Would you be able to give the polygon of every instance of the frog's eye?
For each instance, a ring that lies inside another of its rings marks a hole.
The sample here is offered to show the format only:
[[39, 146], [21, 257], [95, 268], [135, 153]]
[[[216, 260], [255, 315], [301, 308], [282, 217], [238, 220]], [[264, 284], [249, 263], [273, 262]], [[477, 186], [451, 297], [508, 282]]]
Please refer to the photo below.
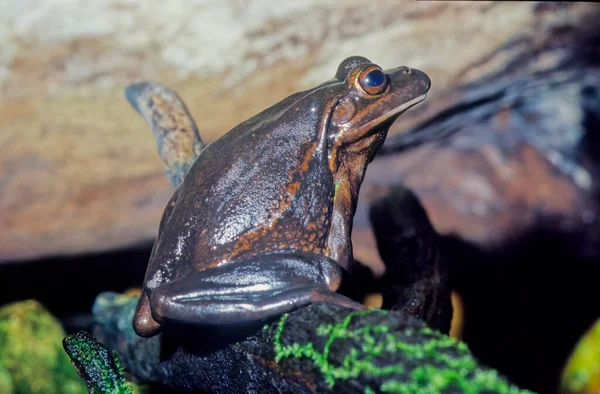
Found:
[[360, 74], [358, 78], [358, 82], [363, 91], [364, 91], [370, 95], [378, 95], [384, 92], [387, 88], [388, 80], [386, 74], [377, 66], [371, 66], [364, 69]]

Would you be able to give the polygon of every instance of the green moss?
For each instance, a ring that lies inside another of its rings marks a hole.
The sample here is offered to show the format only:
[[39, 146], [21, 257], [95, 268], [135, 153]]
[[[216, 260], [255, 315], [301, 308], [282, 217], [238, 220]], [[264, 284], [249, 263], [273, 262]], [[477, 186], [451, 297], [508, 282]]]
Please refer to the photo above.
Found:
[[71, 359], [80, 376], [86, 383], [89, 392], [93, 394], [132, 394], [135, 387], [127, 382], [124, 375], [124, 368], [117, 354], [109, 350], [91, 336], [86, 332], [82, 331], [76, 334], [70, 335], [64, 339], [63, 344], [65, 350]]
[[[466, 393], [493, 392], [505, 394], [528, 393], [510, 384], [499, 376], [496, 371], [479, 367], [466, 345], [427, 327], [417, 331], [410, 329], [399, 332], [391, 332], [386, 325], [375, 325], [353, 324], [353, 319], [369, 314], [387, 314], [384, 310], [370, 309], [372, 310], [351, 312], [341, 321], [335, 324], [321, 325], [316, 329], [317, 335], [327, 337], [322, 349], [317, 349], [313, 343], [293, 343], [284, 345], [282, 339], [288, 315], [282, 316], [275, 329], [274, 344], [277, 362], [287, 358], [309, 358], [319, 370], [327, 384], [332, 388], [338, 381], [358, 377], [362, 374], [366, 379], [377, 377], [383, 382], [378, 390], [382, 392], [395, 393], [441, 393], [450, 388], [459, 390]], [[339, 365], [334, 365], [329, 357], [332, 346], [335, 342], [346, 340], [362, 344], [360, 349], [350, 348]], [[401, 359], [401, 363], [381, 366], [380, 360]], [[364, 392], [368, 394], [374, 392], [371, 387], [367, 387]]]
[[386, 392], [407, 394], [412, 393], [417, 394], [425, 392], [430, 393], [439, 393], [450, 387], [457, 388], [463, 393], [474, 394], [482, 392], [490, 392], [508, 394], [515, 394], [527, 392], [511, 385], [499, 377], [496, 371], [477, 369], [473, 371], [459, 369], [457, 370], [453, 369], [439, 368], [429, 365], [424, 365], [413, 369], [410, 374], [410, 380], [407, 382], [392, 380], [387, 381], [382, 384], [381, 391]]
[[31, 300], [10, 304], [0, 308], [0, 386], [9, 379], [13, 393], [62, 393], [66, 394], [77, 393], [87, 393], [86, 387], [80, 380], [69, 359], [62, 349], [61, 342], [65, 335], [61, 326], [45, 308], [36, 301]]

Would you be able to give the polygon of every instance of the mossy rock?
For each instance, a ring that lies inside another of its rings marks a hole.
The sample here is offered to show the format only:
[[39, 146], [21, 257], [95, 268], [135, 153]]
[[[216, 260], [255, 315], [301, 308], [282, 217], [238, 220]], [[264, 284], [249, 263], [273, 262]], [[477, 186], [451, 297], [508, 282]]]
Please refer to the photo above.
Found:
[[127, 381], [124, 374], [124, 368], [117, 353], [111, 351], [99, 342], [90, 334], [84, 331], [70, 335], [63, 340], [63, 347], [71, 359], [80, 376], [84, 380], [90, 394], [134, 394], [135, 386]]
[[62, 341], [66, 334], [54, 317], [40, 304], [34, 300], [27, 300], [6, 305], [0, 308], [0, 393], [25, 393], [29, 394], [44, 393], [61, 393], [65, 394], [88, 393], [85, 385], [79, 377], [69, 358], [65, 353], [62, 347]]
[[266, 331], [274, 329], [275, 360], [281, 368], [292, 368], [302, 372], [304, 376], [322, 375], [328, 387], [320, 387], [323, 392], [356, 392], [355, 387], [357, 382], [364, 384], [364, 394], [385, 393], [410, 394], [433, 393], [463, 393], [534, 394], [529, 390], [520, 389], [495, 370], [481, 365], [472, 355], [466, 344], [430, 328], [421, 321], [412, 317], [394, 318], [391, 312], [373, 308], [368, 310], [351, 312], [344, 317], [324, 313], [320, 309], [311, 314], [319, 324], [315, 329], [317, 335], [310, 335], [311, 341], [297, 341], [303, 336], [297, 329], [303, 326], [303, 317], [298, 314], [284, 314], [276, 325], [264, 327]]

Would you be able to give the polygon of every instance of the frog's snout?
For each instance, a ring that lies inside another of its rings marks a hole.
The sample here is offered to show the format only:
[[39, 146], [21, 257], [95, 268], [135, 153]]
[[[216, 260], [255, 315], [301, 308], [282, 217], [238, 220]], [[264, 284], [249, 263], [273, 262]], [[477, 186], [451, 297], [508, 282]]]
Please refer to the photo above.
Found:
[[426, 95], [431, 87], [431, 79], [426, 73], [418, 69], [405, 66], [401, 66], [401, 67], [391, 70], [388, 73], [393, 85], [393, 87], [397, 92], [401, 94], [406, 101], [417, 97]]
[[424, 86], [427, 92], [431, 87], [431, 81], [430, 77], [426, 74], [422, 72], [421, 72], [423, 76], [423, 80], [421, 82]]
[[431, 87], [431, 80], [429, 76], [427, 74], [420, 70], [412, 68], [410, 72], [411, 73], [413, 78], [415, 78], [418, 82], [423, 91], [423, 94], [427, 93]]

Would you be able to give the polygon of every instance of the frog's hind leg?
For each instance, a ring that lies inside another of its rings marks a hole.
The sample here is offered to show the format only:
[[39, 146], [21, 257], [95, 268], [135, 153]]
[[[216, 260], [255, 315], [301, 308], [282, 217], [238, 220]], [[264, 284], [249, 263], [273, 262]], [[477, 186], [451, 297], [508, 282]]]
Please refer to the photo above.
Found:
[[195, 122], [181, 98], [173, 90], [154, 82], [139, 82], [130, 85], [126, 88], [125, 93], [128, 100], [150, 126], [157, 143], [159, 153], [165, 165], [165, 171], [174, 188], [181, 182], [194, 161], [205, 146], [201, 139]]
[[196, 326], [206, 326], [257, 323], [312, 303], [327, 302], [354, 309], [365, 309], [363, 305], [335, 292], [340, 282], [342, 268], [334, 261], [324, 256], [300, 253], [292, 254], [274, 254], [239, 260], [224, 265], [199, 272], [191, 276], [162, 285], [153, 290], [149, 301], [153, 318], [161, 324], [169, 323]]

